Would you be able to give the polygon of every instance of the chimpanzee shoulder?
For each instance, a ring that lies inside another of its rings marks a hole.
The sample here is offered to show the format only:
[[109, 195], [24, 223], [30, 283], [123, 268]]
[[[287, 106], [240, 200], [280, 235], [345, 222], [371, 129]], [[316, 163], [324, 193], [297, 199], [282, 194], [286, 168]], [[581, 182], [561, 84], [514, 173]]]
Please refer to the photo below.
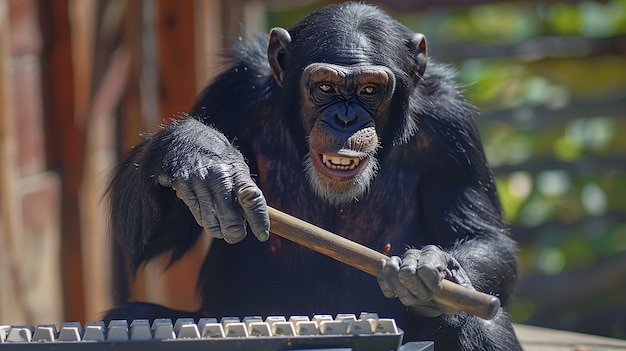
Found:
[[255, 121], [263, 114], [267, 115], [270, 111], [263, 107], [272, 105], [272, 96], [276, 95], [277, 87], [273, 81], [267, 59], [267, 35], [258, 34], [247, 38], [239, 37], [232, 43], [232, 48], [224, 55], [226, 68], [214, 78], [200, 94], [191, 112], [192, 116], [206, 124], [214, 126], [229, 137], [235, 137], [235, 132], [240, 133], [254, 129]]

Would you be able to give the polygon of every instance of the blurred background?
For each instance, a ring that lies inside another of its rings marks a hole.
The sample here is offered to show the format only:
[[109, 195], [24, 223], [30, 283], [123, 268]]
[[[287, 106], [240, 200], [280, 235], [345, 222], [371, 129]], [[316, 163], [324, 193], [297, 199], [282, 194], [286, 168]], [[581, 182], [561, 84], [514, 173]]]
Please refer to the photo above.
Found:
[[[120, 157], [140, 140], [140, 133], [150, 131], [191, 107], [198, 92], [224, 64], [221, 54], [230, 39], [256, 31], [266, 32], [273, 26], [289, 27], [310, 11], [331, 1], [295, 0], [53, 0], [0, 0], [0, 324], [13, 324], [99, 320], [105, 310], [130, 298], [163, 303], [176, 308], [194, 309], [199, 302], [194, 292], [195, 276], [208, 244], [204, 241], [164, 275], [160, 259], [141, 270], [137, 280], [130, 281], [108, 232], [105, 193], [109, 174]], [[520, 244], [522, 278], [518, 301], [510, 310], [516, 322], [622, 338], [626, 338], [626, 88], [626, 0], [588, 1], [384, 0], [368, 2], [384, 8], [412, 30], [427, 34], [430, 57], [456, 65], [469, 98], [482, 111], [478, 121], [488, 157], [494, 171], [513, 235]]]

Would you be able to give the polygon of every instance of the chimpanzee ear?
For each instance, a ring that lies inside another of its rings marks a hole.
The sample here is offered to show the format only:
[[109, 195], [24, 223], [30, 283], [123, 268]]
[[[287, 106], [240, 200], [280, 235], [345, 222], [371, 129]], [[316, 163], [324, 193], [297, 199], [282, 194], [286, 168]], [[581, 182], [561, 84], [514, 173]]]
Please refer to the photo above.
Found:
[[285, 69], [284, 64], [284, 57], [287, 51], [287, 47], [291, 41], [291, 37], [288, 31], [279, 27], [277, 27], [270, 30], [268, 48], [268, 59], [272, 73], [277, 83], [281, 86], [283, 82]]
[[427, 62], [427, 47], [426, 38], [423, 34], [419, 33], [414, 33], [408, 41], [407, 45], [410, 52], [412, 53], [414, 61], [416, 64], [416, 71], [417, 77], [414, 78], [416, 82], [422, 78], [426, 68]]

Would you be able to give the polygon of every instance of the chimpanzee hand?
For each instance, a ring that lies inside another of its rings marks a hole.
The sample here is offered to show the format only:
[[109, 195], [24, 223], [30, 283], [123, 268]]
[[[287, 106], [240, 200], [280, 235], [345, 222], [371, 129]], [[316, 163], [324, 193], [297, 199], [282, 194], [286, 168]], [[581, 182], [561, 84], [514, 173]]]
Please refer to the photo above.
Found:
[[466, 273], [453, 256], [432, 245], [429, 245], [420, 250], [414, 249], [407, 250], [402, 257], [393, 256], [381, 261], [378, 279], [380, 287], [385, 297], [392, 298], [398, 297], [403, 304], [411, 307], [421, 314], [428, 317], [434, 317], [444, 314], [452, 315], [459, 311], [437, 303], [433, 299], [433, 294], [442, 290], [442, 280], [447, 279], [473, 290], [474, 289]]
[[[174, 146], [170, 146], [175, 152], [172, 157], [164, 156], [162, 173], [158, 175], [159, 184], [174, 189], [177, 195], [189, 208], [198, 223], [211, 237], [223, 239], [229, 243], [238, 243], [246, 237], [246, 221], [250, 224], [250, 228], [259, 241], [266, 241], [269, 237], [269, 218], [266, 201], [261, 191], [251, 178], [249, 169], [242, 155], [221, 133], [194, 120], [189, 119], [178, 123], [178, 129], [185, 131], [185, 124], [199, 124], [193, 128], [202, 130], [202, 136], [192, 140], [194, 148], [186, 148], [181, 158], [182, 151]], [[176, 134], [172, 139], [182, 138]], [[190, 136], [186, 139], [191, 139], [195, 136]]]

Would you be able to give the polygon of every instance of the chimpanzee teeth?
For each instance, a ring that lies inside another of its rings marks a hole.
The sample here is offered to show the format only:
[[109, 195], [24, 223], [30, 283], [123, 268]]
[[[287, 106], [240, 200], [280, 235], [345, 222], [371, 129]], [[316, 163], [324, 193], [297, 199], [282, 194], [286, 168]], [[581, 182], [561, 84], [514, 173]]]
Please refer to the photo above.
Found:
[[355, 169], [360, 163], [360, 159], [356, 157], [329, 156], [322, 153], [322, 161], [329, 169], [346, 171]]

